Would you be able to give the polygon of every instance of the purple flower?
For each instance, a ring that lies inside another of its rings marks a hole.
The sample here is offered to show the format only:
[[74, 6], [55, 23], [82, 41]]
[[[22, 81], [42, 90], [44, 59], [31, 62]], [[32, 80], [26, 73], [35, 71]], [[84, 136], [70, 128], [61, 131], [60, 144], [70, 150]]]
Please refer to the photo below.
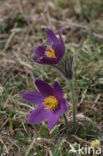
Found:
[[33, 58], [37, 63], [44, 64], [56, 64], [61, 60], [64, 55], [65, 50], [65, 46], [63, 41], [62, 38], [62, 32], [60, 29], [58, 33], [59, 34], [59, 38], [57, 38], [53, 31], [47, 28], [46, 27], [47, 38], [48, 36], [48, 41], [49, 45], [47, 46], [40, 46], [36, 47], [34, 51]]
[[30, 113], [28, 117], [28, 122], [31, 124], [37, 124], [43, 121], [48, 120], [48, 126], [51, 130], [54, 127], [58, 120], [61, 114], [62, 116], [67, 110], [67, 102], [64, 98], [64, 95], [62, 90], [58, 82], [56, 80], [54, 83], [52, 88], [50, 85], [43, 81], [38, 79], [35, 80], [35, 85], [37, 86], [38, 90], [37, 92], [24, 92], [22, 95], [23, 99], [24, 99], [30, 103], [30, 104], [34, 104], [37, 105], [37, 108]]

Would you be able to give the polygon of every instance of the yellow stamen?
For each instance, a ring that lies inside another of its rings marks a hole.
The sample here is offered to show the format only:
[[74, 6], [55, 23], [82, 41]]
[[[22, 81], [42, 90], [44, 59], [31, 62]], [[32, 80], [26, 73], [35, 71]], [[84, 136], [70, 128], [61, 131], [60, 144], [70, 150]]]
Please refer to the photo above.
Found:
[[50, 96], [46, 98], [45, 97], [43, 104], [44, 104], [46, 109], [52, 110], [52, 111], [57, 109], [58, 107], [59, 102], [58, 101], [54, 96]]
[[53, 46], [50, 46], [46, 49], [45, 54], [46, 56], [50, 58], [56, 58], [55, 52], [53, 48], [51, 47]]

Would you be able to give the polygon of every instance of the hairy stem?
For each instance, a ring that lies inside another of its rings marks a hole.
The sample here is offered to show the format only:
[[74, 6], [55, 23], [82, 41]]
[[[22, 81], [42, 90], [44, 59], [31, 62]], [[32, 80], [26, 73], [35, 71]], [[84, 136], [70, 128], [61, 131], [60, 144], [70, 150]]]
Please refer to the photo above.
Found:
[[71, 81], [70, 79], [69, 85], [70, 83], [70, 87], [72, 98], [71, 96], [72, 100], [72, 109], [73, 117], [74, 127], [74, 131], [76, 131], [76, 103], [75, 92], [73, 78]]
[[64, 117], [66, 127], [66, 131], [68, 134], [68, 123], [66, 115], [65, 114], [63, 115]]

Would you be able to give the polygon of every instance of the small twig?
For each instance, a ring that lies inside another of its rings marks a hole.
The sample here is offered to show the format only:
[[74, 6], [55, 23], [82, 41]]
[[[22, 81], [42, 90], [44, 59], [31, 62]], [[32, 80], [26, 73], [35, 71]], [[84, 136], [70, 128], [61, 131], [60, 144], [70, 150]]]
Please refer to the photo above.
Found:
[[4, 140], [0, 139], [0, 142], [3, 144], [6, 151], [6, 154], [9, 154], [7, 147], [3, 141]]
[[16, 142], [15, 140], [10, 138], [9, 136], [8, 139], [12, 144], [13, 145], [14, 145], [18, 148], [20, 149], [20, 147]]
[[82, 94], [82, 97], [78, 105], [80, 105], [83, 101], [84, 99], [88, 88], [86, 88]]
[[101, 95], [102, 94], [98, 94], [98, 95], [95, 100], [95, 103], [98, 102], [99, 99]]
[[81, 138], [76, 135], [72, 135], [72, 137], [74, 137], [77, 141], [88, 144], [89, 145], [91, 143]]
[[[16, 32], [17, 31], [13, 31], [9, 37], [6, 44], [4, 49], [3, 52], [5, 52], [8, 48]], [[17, 25], [17, 22], [14, 27], [15, 29]]]
[[18, 102], [19, 105], [22, 106], [30, 108], [32, 110], [35, 108], [27, 104], [23, 103], [19, 102], [21, 103]]
[[29, 156], [28, 155], [33, 147], [33, 146], [36, 141], [36, 139], [35, 136], [32, 142], [27, 150], [25, 154], [25, 156]]

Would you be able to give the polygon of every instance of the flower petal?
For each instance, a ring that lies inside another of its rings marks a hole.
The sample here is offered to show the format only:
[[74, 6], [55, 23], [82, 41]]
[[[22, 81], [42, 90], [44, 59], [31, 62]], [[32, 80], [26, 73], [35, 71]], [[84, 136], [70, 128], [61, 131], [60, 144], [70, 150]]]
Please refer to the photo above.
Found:
[[37, 79], [36, 78], [35, 83], [36, 85], [41, 94], [45, 97], [52, 95], [53, 95], [53, 90], [51, 86], [47, 83], [44, 81]]
[[40, 57], [37, 61], [36, 59], [35, 61], [41, 64], [44, 64], [53, 65], [58, 63], [58, 59], [51, 58], [47, 58], [45, 55], [44, 57]]
[[50, 45], [51, 44], [54, 42], [58, 42], [58, 39], [52, 30], [48, 28], [46, 28], [46, 32], [48, 37], [48, 41]]
[[59, 29], [58, 34], [59, 34], [59, 38], [62, 50], [63, 51], [65, 51], [65, 46], [64, 42], [62, 38], [62, 31], [63, 30]]
[[45, 107], [39, 107], [35, 110], [34, 110], [29, 114], [28, 119], [28, 123], [33, 124], [37, 124], [47, 119], [48, 119], [49, 116], [51, 112], [49, 110], [45, 109], [43, 108]]
[[56, 57], [56, 61], [55, 62], [57, 63], [61, 60], [64, 55], [64, 51], [65, 52], [62, 47], [62, 44], [59, 42], [55, 43], [57, 42], [53, 43], [53, 45], [52, 46], [55, 52]]
[[34, 53], [32, 57], [34, 61], [35, 60], [37, 62], [39, 62], [44, 56], [45, 51], [47, 47], [48, 46], [39, 46], [34, 49]]
[[52, 113], [48, 119], [48, 125], [49, 129], [52, 129], [56, 124], [59, 119], [60, 115], [60, 113], [58, 112], [54, 113], [56, 112], [52, 112]]
[[60, 101], [60, 111], [63, 115], [67, 110], [68, 102], [64, 99], [63, 99], [61, 100]]
[[57, 81], [55, 81], [53, 85], [53, 90], [54, 94], [59, 100], [62, 99], [63, 99], [64, 93], [63, 95], [63, 91], [61, 87]]
[[38, 92], [25, 92], [22, 94], [22, 98], [29, 102], [31, 104], [35, 104], [40, 105], [43, 101], [43, 96]]
[[53, 58], [52, 60], [52, 58], [48, 58], [44, 56], [45, 57], [40, 58], [38, 61], [38, 63], [43, 64], [53, 65], [58, 63], [58, 60]]
[[47, 47], [48, 46], [39, 46], [37, 47], [36, 47], [34, 51], [35, 51], [36, 55], [41, 56], [43, 56]]

